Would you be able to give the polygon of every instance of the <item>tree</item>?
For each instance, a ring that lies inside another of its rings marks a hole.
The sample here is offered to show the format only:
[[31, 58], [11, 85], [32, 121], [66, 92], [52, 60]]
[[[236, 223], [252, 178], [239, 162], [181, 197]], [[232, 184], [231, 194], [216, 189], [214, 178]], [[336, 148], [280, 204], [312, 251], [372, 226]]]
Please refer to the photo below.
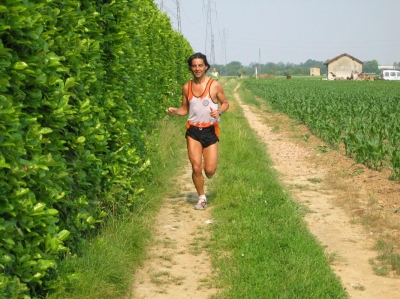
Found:
[[370, 61], [365, 61], [362, 68], [363, 72], [368, 73], [373, 73], [378, 74], [380, 71], [378, 67], [378, 61], [376, 60], [372, 60]]
[[225, 71], [225, 66], [221, 64], [215, 64], [211, 66], [210, 67], [208, 71], [208, 73], [211, 73], [213, 68], [217, 68], [216, 69], [219, 73], [221, 76], [226, 75], [227, 75]]
[[270, 74], [275, 76], [290, 75], [303, 75], [307, 76], [310, 72], [310, 68], [315, 67], [320, 69], [322, 74], [326, 74], [326, 67], [323, 61], [317, 61], [309, 59], [304, 63], [296, 64], [292, 63], [288, 63], [280, 62], [276, 63], [270, 62], [266, 62], [265, 64], [261, 64], [257, 62], [252, 62], [247, 66], [243, 66], [239, 61], [233, 61], [227, 65], [228, 71], [228, 76], [235, 76], [239, 74], [243, 75], [244, 74], [253, 75], [255, 71], [255, 67], [259, 68], [258, 69], [258, 74]]
[[228, 62], [227, 67], [228, 75], [231, 76], [236, 76], [238, 75], [238, 71], [243, 68], [243, 66], [240, 62], [236, 61], [233, 61], [229, 63]]
[[244, 68], [241, 68], [238, 70], [236, 75], [238, 76], [242, 76], [246, 74], [247, 72], [246, 68], [242, 67]]

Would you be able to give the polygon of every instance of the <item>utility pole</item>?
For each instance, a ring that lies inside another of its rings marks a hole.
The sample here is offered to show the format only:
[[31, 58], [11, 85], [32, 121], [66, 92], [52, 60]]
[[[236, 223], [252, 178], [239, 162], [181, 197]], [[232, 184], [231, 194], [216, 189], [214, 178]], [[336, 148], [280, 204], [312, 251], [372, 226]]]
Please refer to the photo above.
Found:
[[259, 47], [259, 69], [260, 75], [262, 73], [261, 64], [261, 51]]
[[205, 50], [205, 54], [206, 56], [210, 56], [211, 55], [211, 51], [212, 35], [212, 31], [211, 12], [211, 0], [208, 0], [207, 9], [207, 18], [206, 31]]
[[211, 70], [214, 67], [215, 63], [215, 57], [214, 40], [214, 34], [212, 34], [211, 37], [211, 47], [210, 58]]
[[180, 8], [180, 0], [176, 0], [174, 1], [176, 4], [177, 14], [176, 14], [177, 16], [178, 26], [178, 30], [181, 34], [182, 32], [181, 27], [181, 23]]
[[182, 33], [181, 23], [180, 8], [180, 0], [172, 0], [172, 2], [174, 2], [176, 6], [176, 12], [165, 5], [164, 4], [164, 0], [161, 0], [160, 6], [160, 10], [161, 12], [166, 11], [170, 14], [169, 15], [176, 19], [177, 21], [178, 32]]
[[228, 75], [227, 68], [227, 64], [226, 47], [226, 40], [228, 36], [226, 28], [223, 28], [222, 43], [222, 62], [223, 66], [221, 70], [221, 75]]
[[212, 26], [212, 20], [211, 13], [212, 15], [211, 2], [213, 0], [208, 0], [207, 9], [207, 19], [206, 32], [205, 51], [205, 55], [207, 56], [211, 66], [211, 68], [213, 68], [215, 64], [215, 55], [214, 40], [214, 36]]

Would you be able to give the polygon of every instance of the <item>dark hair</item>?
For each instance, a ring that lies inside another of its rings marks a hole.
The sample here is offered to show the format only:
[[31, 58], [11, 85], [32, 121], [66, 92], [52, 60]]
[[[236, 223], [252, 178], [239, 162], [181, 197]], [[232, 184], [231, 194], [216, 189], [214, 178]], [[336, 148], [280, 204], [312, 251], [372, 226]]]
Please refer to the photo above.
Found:
[[192, 65], [192, 61], [195, 59], [202, 59], [204, 63], [207, 67], [207, 71], [210, 67], [210, 66], [207, 60], [206, 54], [205, 56], [204, 54], [197, 52], [199, 53], [196, 53], [190, 56], [187, 62], [188, 62], [189, 70], [190, 70]]

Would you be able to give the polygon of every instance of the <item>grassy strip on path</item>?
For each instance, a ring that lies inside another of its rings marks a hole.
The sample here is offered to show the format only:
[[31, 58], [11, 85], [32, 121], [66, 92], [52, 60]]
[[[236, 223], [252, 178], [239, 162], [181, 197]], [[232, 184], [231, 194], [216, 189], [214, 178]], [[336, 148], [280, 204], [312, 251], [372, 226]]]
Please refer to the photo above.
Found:
[[130, 292], [133, 276], [135, 269], [143, 259], [146, 247], [152, 232], [154, 220], [166, 194], [173, 192], [175, 183], [171, 180], [177, 175], [182, 163], [188, 157], [185, 150], [184, 127], [184, 118], [167, 118], [160, 122], [159, 130], [149, 137], [149, 147], [153, 150], [151, 158], [151, 171], [154, 179], [150, 181], [140, 201], [136, 203], [132, 212], [126, 215], [110, 216], [108, 221], [104, 223], [99, 233], [86, 243], [82, 245], [79, 256], [68, 256], [62, 264], [60, 270], [62, 276], [72, 275], [76, 278], [74, 283], [65, 282], [64, 288], [56, 290], [46, 297], [50, 299], [68, 298], [81, 299], [116, 299], [127, 298], [126, 294]]
[[235, 79], [226, 84], [225, 89], [231, 104], [230, 110], [222, 116], [219, 166], [218, 173], [210, 184], [209, 189], [213, 195], [212, 200], [214, 223], [211, 250], [214, 267], [219, 270], [216, 282], [223, 291], [216, 297], [225, 299], [232, 298], [309, 298], [347, 298], [339, 279], [330, 268], [322, 248], [308, 230], [300, 212], [301, 208], [292, 200], [279, 181], [276, 172], [271, 167], [271, 162], [266, 152], [266, 148], [252, 131], [233, 95], [233, 90], [237, 83]]

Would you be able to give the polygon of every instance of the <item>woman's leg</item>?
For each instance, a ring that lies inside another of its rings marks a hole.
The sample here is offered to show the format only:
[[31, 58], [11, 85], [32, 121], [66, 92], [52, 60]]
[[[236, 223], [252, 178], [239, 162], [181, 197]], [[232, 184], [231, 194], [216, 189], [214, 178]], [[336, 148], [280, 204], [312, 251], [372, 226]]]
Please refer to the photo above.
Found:
[[200, 142], [188, 136], [186, 137], [187, 141], [187, 146], [189, 159], [191, 163], [192, 167], [192, 179], [196, 189], [199, 195], [204, 195], [204, 178], [202, 172], [202, 162], [203, 148]]
[[217, 168], [218, 156], [218, 142], [215, 143], [203, 149], [205, 176], [206, 174], [207, 178], [211, 178], [215, 173]]

